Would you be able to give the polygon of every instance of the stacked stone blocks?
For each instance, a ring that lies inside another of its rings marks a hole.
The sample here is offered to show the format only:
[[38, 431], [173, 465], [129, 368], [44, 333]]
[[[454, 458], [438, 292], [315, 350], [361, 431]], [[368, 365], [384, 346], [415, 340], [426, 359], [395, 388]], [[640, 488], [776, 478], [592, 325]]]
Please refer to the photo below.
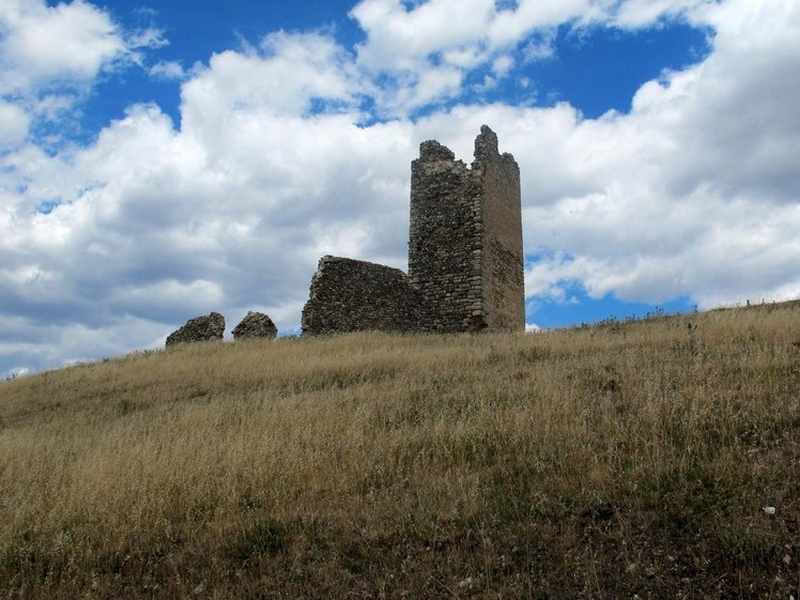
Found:
[[321, 259], [312, 280], [310, 297], [303, 310], [302, 331], [316, 335], [372, 330], [400, 333], [409, 333], [417, 330], [417, 324], [423, 321], [422, 311], [423, 307], [419, 293], [410, 283], [408, 276], [401, 270], [378, 264], [339, 257], [326, 256]]

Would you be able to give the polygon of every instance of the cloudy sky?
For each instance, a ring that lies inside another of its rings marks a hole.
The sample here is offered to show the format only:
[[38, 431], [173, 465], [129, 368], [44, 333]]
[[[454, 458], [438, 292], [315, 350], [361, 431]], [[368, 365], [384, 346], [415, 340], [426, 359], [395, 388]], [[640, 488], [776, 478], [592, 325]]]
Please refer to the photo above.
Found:
[[154, 347], [187, 319], [216, 310], [226, 315], [229, 330], [250, 310], [266, 311], [284, 333], [296, 330], [318, 258], [328, 253], [406, 267], [410, 162], [424, 139], [437, 139], [469, 163], [481, 123], [490, 125], [521, 166], [526, 267], [527, 321], [550, 328], [663, 309], [669, 312], [800, 297], [800, 0], [308, 0], [304, 2], [181, 0], [0, 0], [0, 374], [22, 373]]

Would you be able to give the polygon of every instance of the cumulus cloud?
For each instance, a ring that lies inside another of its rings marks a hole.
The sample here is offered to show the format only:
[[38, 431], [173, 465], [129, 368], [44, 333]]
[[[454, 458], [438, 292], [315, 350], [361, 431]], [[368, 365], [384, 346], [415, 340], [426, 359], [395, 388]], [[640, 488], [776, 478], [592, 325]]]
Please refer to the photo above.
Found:
[[16, 147], [25, 141], [30, 124], [30, 118], [27, 112], [18, 106], [14, 104], [0, 100], [0, 151]]
[[[369, 73], [382, 76], [381, 83], [386, 92], [379, 97], [381, 105], [392, 114], [410, 115], [421, 106], [452, 97], [470, 70], [489, 67], [496, 75], [505, 75], [510, 67], [510, 52], [518, 52], [525, 63], [553, 57], [557, 28], [564, 27], [577, 31], [599, 26], [633, 30], [656, 26], [669, 19], [707, 23], [704, 12], [716, 4], [715, 0], [623, 0], [615, 2], [598, 2], [594, 0], [564, 0], [560, 1], [520, 0], [511, 4], [492, 0], [464, 0], [455, 7], [451, 0], [432, 0], [408, 5], [400, 0], [363, 0], [350, 13], [365, 33], [367, 39], [357, 46], [357, 65]], [[444, 82], [438, 86], [431, 86], [433, 80]]]
[[[7, 130], [0, 129], [0, 145], [9, 146], [10, 140], [19, 145], [37, 122], [52, 123], [71, 116], [87, 97], [100, 74], [121, 69], [128, 65], [142, 63], [142, 50], [159, 48], [167, 44], [160, 30], [153, 27], [135, 31], [122, 31], [107, 11], [83, 0], [49, 6], [42, 0], [6, 0], [0, 7], [0, 98], [24, 111], [24, 116], [0, 112], [0, 116], [13, 119], [17, 126], [13, 136], [7, 137]], [[39, 143], [49, 143], [51, 147], [61, 140], [48, 129], [49, 140], [40, 138]], [[24, 124], [25, 134], [20, 133]]]
[[315, 33], [297, 34], [278, 32], [264, 38], [258, 50], [249, 49], [244, 52], [230, 50], [212, 56], [207, 68], [200, 69], [182, 88], [184, 124], [193, 129], [205, 127], [213, 121], [226, 128], [229, 124], [219, 120], [227, 114], [256, 113], [302, 116], [313, 108], [318, 109], [328, 106], [335, 111], [354, 105], [360, 86], [359, 80], [343, 49], [329, 36]]
[[[155, 104], [135, 104], [86, 143], [63, 145], [56, 152], [28, 132], [49, 104], [52, 115], [81, 102], [79, 87], [91, 86], [103, 71], [130, 59], [134, 43], [157, 48], [161, 34], [126, 32], [107, 13], [84, 1], [58, 5], [12, 0], [2, 7], [0, 138], [0, 312], [7, 326], [0, 334], [0, 371], [32, 369], [156, 345], [187, 318], [215, 310], [225, 313], [231, 328], [250, 308], [268, 312], [284, 332], [296, 329], [317, 259], [324, 254], [341, 254], [406, 268], [409, 165], [423, 139], [438, 139], [468, 162], [481, 124], [490, 124], [498, 133], [502, 150], [514, 153], [522, 172], [527, 295], [532, 308], [539, 299], [569, 303], [576, 285], [596, 299], [612, 293], [623, 299], [653, 302], [686, 295], [704, 307], [740, 300], [800, 296], [797, 272], [800, 176], [794, 163], [800, 152], [800, 83], [800, 7], [795, 0], [754, 3], [749, 0], [663, 0], [618, 2], [521, 0], [506, 4], [483, 0], [459, 3], [459, 19], [452, 19], [452, 3], [436, 0], [409, 5], [398, 0], [364, 0], [350, 13], [366, 35], [359, 47], [346, 48], [326, 32], [274, 32], [245, 49], [221, 51], [188, 72], [177, 63], [153, 61], [151, 75], [181, 80], [179, 126]], [[546, 108], [467, 100], [468, 74], [487, 73], [497, 82], [525, 61], [538, 60], [554, 53], [556, 27], [643, 27], [678, 18], [713, 31], [711, 54], [700, 63], [641, 85], [629, 111], [588, 119], [567, 102]], [[49, 42], [25, 38], [37, 23], [50, 28], [68, 51], [59, 56]], [[426, 106], [425, 116], [407, 116]]]
[[[558, 247], [571, 249], [575, 255], [603, 256], [603, 248], [613, 248], [608, 257], [609, 268], [594, 269], [595, 276], [584, 278], [601, 293], [613, 290], [624, 298], [651, 298], [660, 287], [663, 295], [691, 294], [704, 306], [740, 299], [749, 289], [768, 296], [800, 293], [800, 283], [788, 264], [799, 249], [794, 237], [786, 234], [798, 218], [797, 193], [800, 175], [788, 165], [799, 150], [800, 115], [793, 101], [800, 91], [790, 73], [800, 65], [800, 8], [796, 2], [777, 3], [770, 8], [738, 0], [721, 5], [709, 13], [716, 32], [713, 53], [702, 64], [644, 85], [635, 96], [631, 113], [593, 122], [576, 122], [572, 136], [574, 156], [594, 169], [581, 169], [594, 185], [594, 192], [562, 196], [555, 208], [567, 222], [581, 210], [586, 218], [574, 219], [577, 227], [558, 227], [559, 235], [574, 238]], [[629, 271], [605, 278], [598, 277], [604, 271], [617, 271], [629, 264]], [[727, 276], [735, 271], [749, 274], [743, 278]], [[535, 218], [543, 218], [546, 211], [534, 210]]]
[[1, 86], [4, 92], [21, 92], [67, 79], [88, 82], [95, 77], [103, 65], [125, 53], [126, 46], [117, 28], [107, 13], [90, 4], [77, 0], [71, 4], [59, 4], [50, 8], [43, 2], [35, 0], [8, 0], [0, 10], [0, 25], [3, 35], [0, 51], [2, 70]]

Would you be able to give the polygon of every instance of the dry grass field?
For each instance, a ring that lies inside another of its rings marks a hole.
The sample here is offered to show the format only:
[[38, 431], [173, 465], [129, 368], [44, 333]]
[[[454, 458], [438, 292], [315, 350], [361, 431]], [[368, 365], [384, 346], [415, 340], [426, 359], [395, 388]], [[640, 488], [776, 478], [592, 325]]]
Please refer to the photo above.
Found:
[[88, 364], [0, 383], [0, 598], [673, 598], [800, 598], [800, 302], [715, 311], [515, 336], [398, 337], [374, 334], [321, 339], [282, 339], [266, 343], [205, 343]]

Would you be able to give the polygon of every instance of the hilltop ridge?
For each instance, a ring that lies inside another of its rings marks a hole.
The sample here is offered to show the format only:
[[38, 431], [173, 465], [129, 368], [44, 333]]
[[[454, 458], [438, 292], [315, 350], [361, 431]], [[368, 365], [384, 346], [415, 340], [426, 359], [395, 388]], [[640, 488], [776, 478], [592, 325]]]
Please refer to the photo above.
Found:
[[399, 336], [363, 333], [326, 338], [189, 344], [170, 351], [146, 352], [22, 378], [0, 384], [0, 594], [36, 598], [192, 598], [354, 597], [715, 598], [796, 597], [800, 583], [800, 301], [516, 335]]

